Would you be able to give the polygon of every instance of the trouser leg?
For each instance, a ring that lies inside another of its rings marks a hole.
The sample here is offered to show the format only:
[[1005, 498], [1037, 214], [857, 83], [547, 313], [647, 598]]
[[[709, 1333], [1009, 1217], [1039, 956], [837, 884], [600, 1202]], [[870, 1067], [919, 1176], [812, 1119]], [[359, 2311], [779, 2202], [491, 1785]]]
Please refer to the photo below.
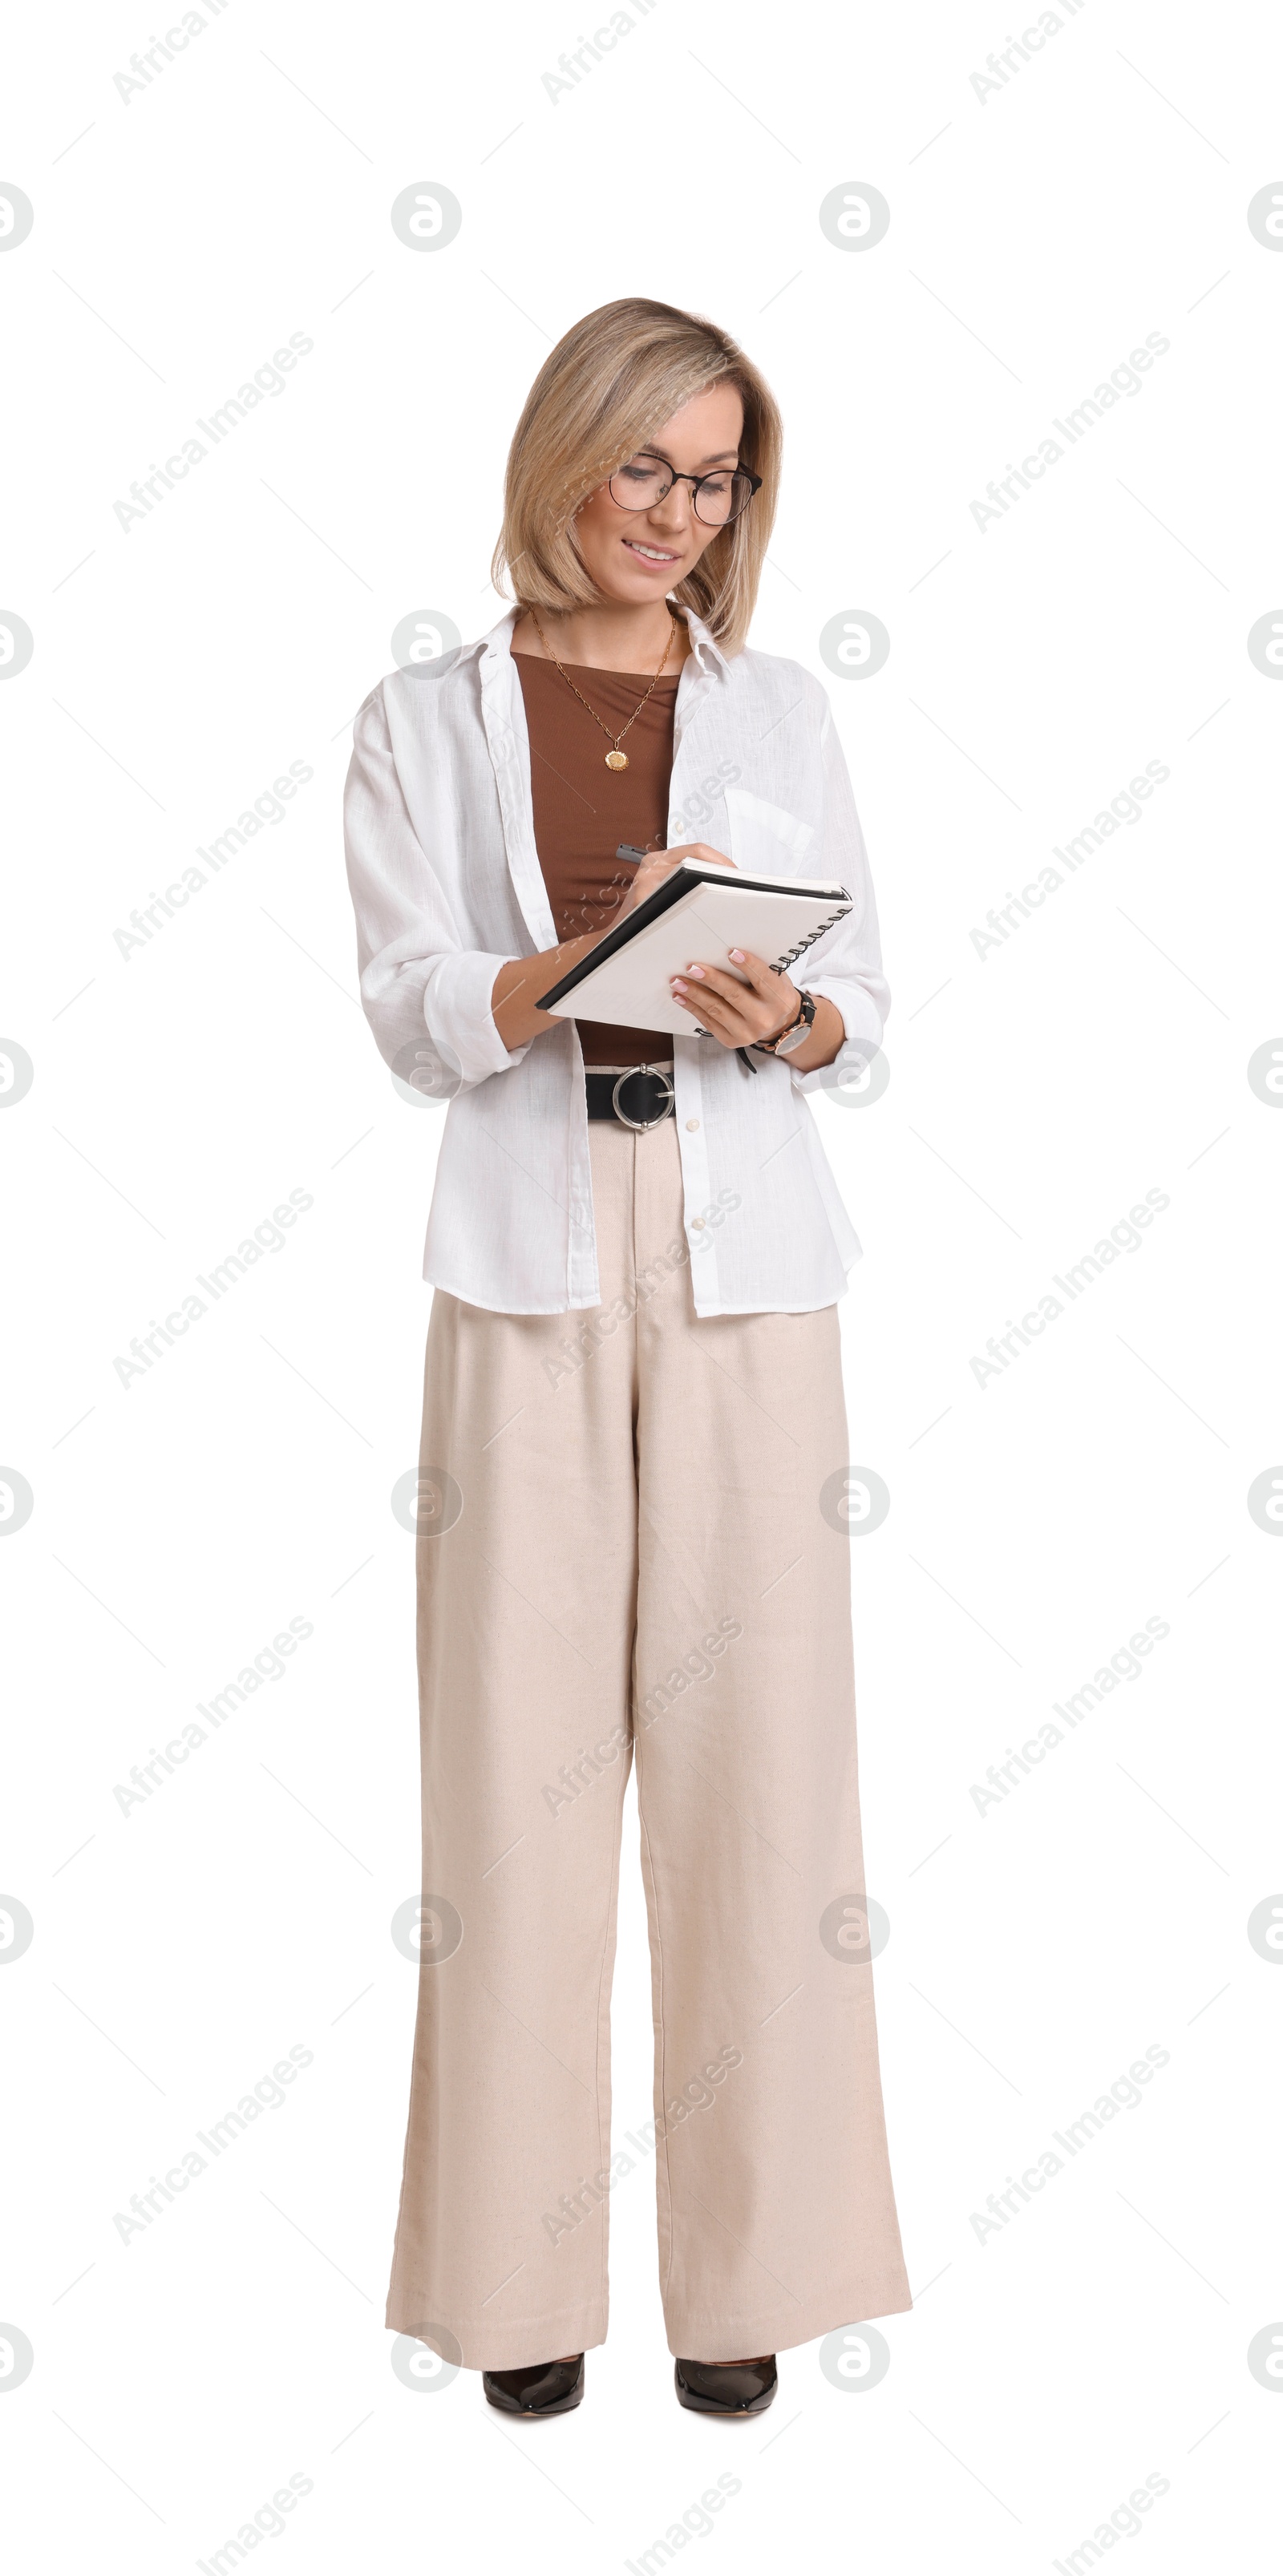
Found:
[[[631, 1316], [527, 1318], [489, 1314], [437, 1292], [429, 1331], [421, 1469], [445, 1498], [418, 1543], [424, 1895], [437, 1900], [424, 1945], [404, 2176], [387, 2323], [408, 2332], [425, 2323], [447, 2326], [470, 2367], [513, 2368], [600, 2343], [605, 2333], [609, 2114], [609, 2006], [622, 1800], [631, 1754], [628, 1696], [635, 1600], [634, 1329]], [[594, 1188], [603, 1298], [627, 1308], [632, 1140], [622, 1136]]]
[[[841, 2325], [910, 2305], [887, 2159], [868, 1946], [850, 1945], [864, 1883], [857, 1776], [850, 1612], [850, 1543], [820, 1513], [820, 1487], [848, 1458], [836, 1312], [696, 1319], [685, 1269], [638, 1309], [638, 1605], [635, 1681], [636, 1758], [653, 1966], [661, 2287], [671, 2349], [692, 2359], [717, 2360], [790, 2346]], [[679, 1182], [675, 1140], [659, 1129], [638, 1148], [637, 1242], [663, 1239]]]

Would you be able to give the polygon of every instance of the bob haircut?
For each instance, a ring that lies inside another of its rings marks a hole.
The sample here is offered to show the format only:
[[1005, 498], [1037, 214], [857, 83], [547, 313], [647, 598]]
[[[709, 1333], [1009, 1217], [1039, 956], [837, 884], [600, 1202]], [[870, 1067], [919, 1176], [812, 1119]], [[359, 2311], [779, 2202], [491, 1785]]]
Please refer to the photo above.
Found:
[[739, 518], [713, 538], [693, 570], [672, 592], [673, 599], [700, 615], [725, 653], [736, 654], [745, 643], [775, 512], [781, 464], [783, 422], [765, 380], [726, 332], [704, 318], [647, 298], [623, 298], [595, 310], [572, 327], [552, 351], [532, 385], [512, 440], [506, 469], [504, 519], [491, 570], [497, 591], [509, 586], [520, 607], [562, 612], [598, 603], [600, 596], [579, 552], [572, 523], [578, 507], [651, 438], [683, 404], [719, 383], [738, 388], [745, 406], [740, 461], [763, 479], [761, 488]]

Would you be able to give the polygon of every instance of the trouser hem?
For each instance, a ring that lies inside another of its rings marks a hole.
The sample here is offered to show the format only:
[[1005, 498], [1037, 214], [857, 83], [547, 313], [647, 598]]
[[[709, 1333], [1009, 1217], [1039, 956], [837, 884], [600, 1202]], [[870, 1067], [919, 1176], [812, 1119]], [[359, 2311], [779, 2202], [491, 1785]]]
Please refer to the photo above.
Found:
[[675, 2357], [704, 2362], [717, 2362], [794, 2348], [837, 2330], [882, 2316], [910, 2312], [913, 2302], [905, 2281], [888, 2280], [858, 2283], [847, 2294], [831, 2294], [801, 2309], [793, 2305], [742, 2312], [724, 2312], [717, 2316], [665, 2313], [668, 2347]]
[[386, 2320], [388, 2329], [410, 2335], [426, 2326], [445, 2327], [460, 2347], [463, 2368], [475, 2370], [501, 2370], [521, 2368], [601, 2345], [606, 2339], [607, 2309], [600, 2303], [553, 2312], [502, 2326], [489, 2319], [466, 2320], [454, 2315], [442, 2315], [427, 2299], [413, 2306], [401, 2298], [389, 2298]]

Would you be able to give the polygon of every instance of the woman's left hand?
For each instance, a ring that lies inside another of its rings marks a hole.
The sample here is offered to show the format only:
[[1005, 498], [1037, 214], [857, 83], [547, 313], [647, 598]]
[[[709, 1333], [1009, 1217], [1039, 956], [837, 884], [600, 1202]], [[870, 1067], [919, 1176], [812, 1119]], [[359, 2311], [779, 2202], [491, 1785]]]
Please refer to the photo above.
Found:
[[[754, 1046], [783, 1032], [797, 1020], [802, 996], [791, 980], [751, 953], [732, 950], [729, 956], [748, 981], [708, 964], [694, 964], [670, 980], [673, 998], [704, 1029], [729, 1050]], [[796, 1073], [810, 1073], [835, 1061], [846, 1035], [842, 1015], [827, 996], [818, 996], [813, 1023], [803, 1043], [784, 1059]]]
[[673, 999], [728, 1049], [752, 1046], [783, 1031], [797, 1017], [801, 994], [788, 978], [751, 953], [732, 950], [730, 956], [748, 982], [711, 965], [695, 964], [671, 980]]

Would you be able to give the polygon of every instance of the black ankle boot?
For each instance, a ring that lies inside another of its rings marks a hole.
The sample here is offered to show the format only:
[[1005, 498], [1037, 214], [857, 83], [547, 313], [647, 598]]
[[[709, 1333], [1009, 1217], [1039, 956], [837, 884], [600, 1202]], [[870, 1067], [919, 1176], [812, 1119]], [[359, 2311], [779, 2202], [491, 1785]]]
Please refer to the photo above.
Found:
[[688, 2409], [726, 2417], [739, 2417], [759, 2414], [768, 2408], [776, 2393], [777, 2373], [774, 2355], [722, 2365], [679, 2359], [675, 2362], [675, 2383], [679, 2402]]
[[585, 2380], [583, 2353], [568, 2360], [556, 2360], [498, 2372], [482, 2371], [485, 2399], [498, 2410], [526, 2417], [547, 2417], [577, 2408], [583, 2397]]

